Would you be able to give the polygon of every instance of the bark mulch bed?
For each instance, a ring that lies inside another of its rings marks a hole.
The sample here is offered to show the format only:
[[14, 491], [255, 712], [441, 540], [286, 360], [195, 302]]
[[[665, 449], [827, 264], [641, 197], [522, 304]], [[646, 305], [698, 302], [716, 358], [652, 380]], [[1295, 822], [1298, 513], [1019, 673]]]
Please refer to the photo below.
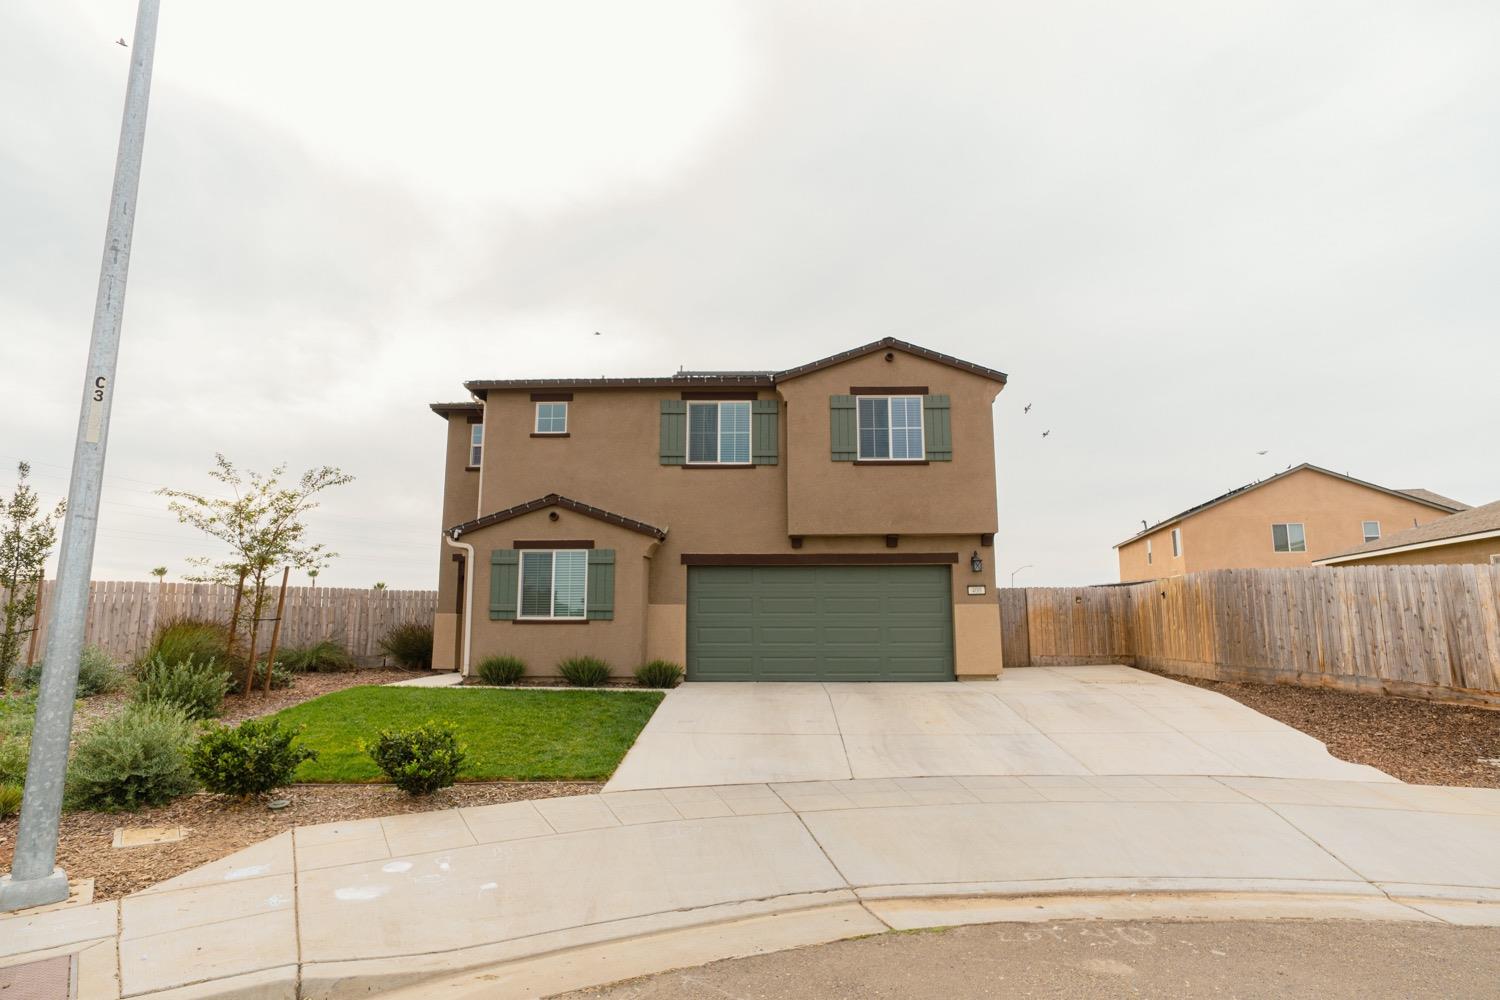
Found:
[[1167, 674], [1177, 681], [1211, 689], [1323, 741], [1334, 756], [1349, 762], [1373, 766], [1407, 783], [1500, 788], [1500, 761], [1500, 745], [1500, 710], [1394, 697], [1288, 685], [1215, 681]]
[[[600, 784], [591, 782], [477, 782], [460, 784], [422, 798], [413, 798], [389, 785], [296, 785], [285, 793], [292, 805], [274, 812], [258, 801], [242, 802], [204, 793], [187, 796], [164, 806], [130, 813], [65, 812], [62, 818], [59, 863], [72, 879], [95, 878], [94, 899], [105, 900], [121, 897], [225, 856], [297, 826], [514, 801], [595, 793]], [[187, 829], [187, 838], [176, 843], [121, 849], [112, 848], [114, 828], [179, 827]], [[17, 829], [16, 817], [0, 820], [0, 873], [9, 871]]]

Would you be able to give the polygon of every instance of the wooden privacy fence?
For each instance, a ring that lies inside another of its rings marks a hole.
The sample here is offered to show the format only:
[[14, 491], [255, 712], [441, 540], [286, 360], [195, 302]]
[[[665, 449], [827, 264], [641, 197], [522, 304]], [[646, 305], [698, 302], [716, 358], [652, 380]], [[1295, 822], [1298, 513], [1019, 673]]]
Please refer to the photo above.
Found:
[[[356, 657], [380, 656], [378, 641], [394, 625], [412, 621], [431, 624], [436, 605], [436, 591], [288, 587], [280, 642], [282, 647], [301, 646], [325, 639], [340, 641]], [[85, 641], [102, 647], [122, 663], [133, 659], [147, 647], [158, 623], [180, 617], [206, 618], [227, 622], [233, 609], [234, 587], [211, 584], [98, 581], [91, 583]], [[36, 657], [40, 659], [45, 645], [52, 581], [47, 581], [43, 589]], [[274, 616], [276, 593], [274, 587], [263, 617]], [[269, 642], [270, 622], [261, 626], [261, 649]], [[30, 636], [21, 648], [23, 664], [30, 644]]]
[[1220, 570], [1138, 584], [1073, 588], [1000, 589], [1004, 665], [1015, 666], [1114, 662], [1214, 679], [1276, 681], [1500, 703], [1500, 566], [1439, 565], [1333, 568]]

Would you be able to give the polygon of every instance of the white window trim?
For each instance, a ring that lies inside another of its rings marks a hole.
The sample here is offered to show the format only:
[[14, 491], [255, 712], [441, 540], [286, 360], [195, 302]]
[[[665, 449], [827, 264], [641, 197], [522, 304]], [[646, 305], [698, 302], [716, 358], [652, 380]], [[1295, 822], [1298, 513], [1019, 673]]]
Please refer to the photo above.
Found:
[[468, 453], [469, 462], [467, 468], [472, 469], [478, 468], [482, 465], [483, 447], [483, 432], [484, 424], [480, 422], [471, 425]]
[[[1307, 536], [1304, 522], [1273, 522], [1272, 529], [1273, 554], [1307, 554]], [[1278, 525], [1287, 528], [1287, 537], [1288, 547], [1285, 551], [1275, 548], [1275, 529]], [[1292, 548], [1290, 529], [1293, 525], [1298, 527], [1302, 534], [1303, 545], [1301, 549]]]
[[[543, 435], [561, 435], [569, 433], [570, 411], [570, 404], [566, 401], [539, 401], [535, 403], [533, 426], [533, 433]], [[563, 409], [563, 429], [559, 431], [544, 431], [540, 429], [541, 409], [542, 405], [561, 405]]]
[[[684, 462], [689, 465], [700, 466], [726, 465], [731, 466], [744, 466], [753, 464], [754, 452], [754, 409], [751, 400], [692, 400], [687, 402], [686, 438], [684, 444]], [[748, 407], [749, 423], [747, 458], [745, 461], [725, 461], [722, 457], [724, 453], [723, 440], [723, 424], [717, 408], [725, 404], [736, 405], [741, 404]], [[716, 407], [715, 432], [716, 456], [713, 460], [695, 459], [691, 458], [692, 444], [692, 408], [710, 406]]]
[[1171, 535], [1173, 554], [1173, 558], [1180, 558], [1182, 553], [1181, 531], [1178, 527], [1171, 530]]
[[[1381, 536], [1381, 526], [1379, 520], [1366, 520], [1361, 522], [1362, 536], [1364, 543], [1380, 540]], [[1370, 535], [1368, 525], [1374, 525], [1375, 529], [1374, 535]]]
[[[578, 621], [587, 619], [588, 568], [587, 549], [523, 549], [518, 552], [517, 565], [517, 592], [516, 615], [517, 619], [540, 621]], [[579, 615], [556, 615], [556, 575], [555, 571], [556, 555], [560, 553], [575, 552], [584, 554], [583, 613]], [[524, 586], [526, 554], [544, 553], [551, 555], [549, 599], [549, 614], [545, 615], [524, 614]]]
[[[903, 463], [904, 462], [925, 462], [925, 401], [921, 395], [866, 395], [855, 397], [856, 433], [856, 457], [858, 461]], [[895, 429], [890, 412], [890, 401], [897, 398], [918, 400], [918, 423], [916, 428], [919, 432], [920, 452], [916, 457], [898, 458], [890, 457], [894, 451], [894, 437]], [[887, 420], [887, 455], [883, 457], [865, 455], [862, 450], [863, 438], [859, 421], [859, 401], [868, 399], [885, 400]]]

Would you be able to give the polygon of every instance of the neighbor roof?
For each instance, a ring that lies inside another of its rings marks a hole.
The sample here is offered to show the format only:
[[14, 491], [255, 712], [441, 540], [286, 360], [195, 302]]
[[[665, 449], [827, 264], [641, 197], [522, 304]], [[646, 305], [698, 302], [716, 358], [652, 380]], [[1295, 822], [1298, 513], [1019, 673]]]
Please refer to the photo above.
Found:
[[674, 375], [662, 377], [612, 378], [475, 380], [464, 383], [466, 389], [483, 398], [488, 390], [503, 389], [513, 390], [579, 387], [610, 389], [707, 386], [717, 388], [768, 388], [785, 381], [865, 355], [883, 350], [895, 349], [1005, 384], [1008, 376], [1004, 373], [891, 337], [880, 340], [803, 365], [780, 371], [680, 371]]
[[1343, 553], [1314, 560], [1314, 564], [1321, 565], [1354, 559], [1373, 553], [1415, 546], [1430, 547], [1460, 543], [1478, 538], [1500, 536], [1500, 500], [1477, 508], [1469, 508], [1440, 519], [1367, 543]]
[[1407, 498], [1445, 512], [1450, 513], [1463, 509], [1463, 505], [1425, 490], [1395, 490], [1328, 470], [1308, 463], [1302, 463], [1270, 477], [1237, 488], [1147, 527], [1114, 546], [1118, 548], [1185, 519], [1202, 511], [1225, 502], [1260, 487], [1303, 470], [1310, 470], [1388, 494]]
[[603, 522], [612, 524], [659, 539], [665, 538], [666, 530], [634, 519], [580, 502], [555, 493], [534, 500], [498, 511], [447, 529], [447, 534], [455, 540], [464, 534], [518, 517], [525, 514], [555, 506], [565, 508]]
[[473, 400], [461, 402], [437, 402], [429, 404], [430, 410], [439, 415], [445, 417], [453, 413], [478, 412], [482, 411], [483, 404]]

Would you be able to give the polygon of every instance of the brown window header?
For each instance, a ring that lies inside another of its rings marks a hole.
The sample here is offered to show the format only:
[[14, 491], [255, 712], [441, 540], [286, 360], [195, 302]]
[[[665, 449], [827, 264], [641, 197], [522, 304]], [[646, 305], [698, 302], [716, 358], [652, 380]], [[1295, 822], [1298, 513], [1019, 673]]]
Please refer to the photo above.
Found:
[[532, 438], [569, 438], [571, 435], [567, 432], [556, 433], [540, 432], [533, 432], [528, 435]]
[[783, 566], [809, 565], [840, 566], [917, 564], [937, 565], [958, 563], [958, 554], [954, 552], [887, 552], [865, 553], [831, 552], [827, 553], [761, 553], [755, 554], [685, 553], [680, 556], [682, 564], [688, 566]]
[[573, 393], [569, 392], [534, 392], [529, 395], [532, 402], [569, 402], [573, 400]]
[[514, 540], [512, 548], [519, 549], [565, 550], [572, 549], [592, 549], [596, 546], [594, 540]]
[[886, 396], [893, 395], [928, 395], [930, 390], [928, 386], [850, 386], [850, 395]]
[[728, 390], [724, 391], [682, 391], [679, 396], [683, 400], [706, 401], [731, 401], [754, 400], [758, 398], [758, 393], [754, 391], [739, 391]]

